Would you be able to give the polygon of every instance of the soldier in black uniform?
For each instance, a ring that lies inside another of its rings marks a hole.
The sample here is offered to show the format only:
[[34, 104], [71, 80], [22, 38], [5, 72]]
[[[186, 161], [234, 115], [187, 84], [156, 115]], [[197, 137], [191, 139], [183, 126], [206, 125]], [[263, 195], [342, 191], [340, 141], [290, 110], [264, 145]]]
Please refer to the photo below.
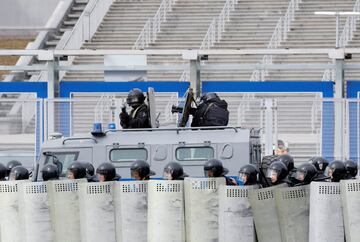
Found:
[[29, 172], [25, 167], [21, 166], [16, 166], [12, 168], [9, 175], [9, 179], [10, 181], [19, 180], [25, 180], [29, 179]]
[[326, 169], [329, 164], [329, 163], [325, 158], [317, 156], [313, 157], [309, 160], [309, 163], [314, 165], [316, 168], [318, 172], [318, 175], [315, 180], [318, 181], [322, 181], [328, 179], [329, 177], [324, 174], [324, 173]]
[[127, 98], [127, 104], [132, 107], [130, 114], [127, 113], [125, 108], [122, 108], [122, 112], [120, 114], [120, 122], [121, 126], [125, 129], [144, 128], [151, 128], [151, 126], [149, 116], [149, 109], [147, 105], [145, 103], [145, 96], [141, 90], [136, 88], [130, 91]]
[[316, 167], [312, 164], [308, 163], [303, 163], [305, 164], [301, 164], [297, 169], [295, 174], [295, 178], [297, 181], [295, 186], [309, 185], [307, 184], [309, 184], [317, 178], [318, 174]]
[[358, 168], [357, 164], [353, 161], [352, 160], [348, 160], [344, 162], [344, 163], [346, 170], [347, 173], [346, 174], [345, 179], [355, 179], [358, 172]]
[[96, 171], [96, 174], [97, 172], [99, 182], [113, 181], [117, 181], [122, 178], [116, 173], [116, 169], [115, 167], [112, 163], [108, 162], [103, 162], [105, 163], [100, 164]]
[[186, 173], [184, 173], [182, 165], [176, 162], [169, 162], [164, 168], [164, 174], [163, 176], [165, 180], [184, 180], [184, 178], [188, 176]]
[[255, 185], [257, 184], [259, 171], [257, 167], [255, 165], [251, 164], [248, 164], [240, 168], [239, 173], [239, 178], [243, 183], [245, 186], [250, 185]]
[[54, 180], [58, 180], [59, 178], [59, 170], [57, 166], [53, 164], [48, 164], [44, 166], [41, 171], [42, 175], [43, 181]]
[[339, 181], [345, 179], [346, 173], [346, 169], [345, 164], [341, 161], [334, 161], [330, 164], [328, 172], [328, 176], [331, 178], [331, 182], [341, 182]]
[[204, 165], [204, 173], [205, 177], [224, 177], [226, 181], [226, 185], [237, 185], [236, 181], [233, 179], [226, 176], [225, 175], [230, 171], [226, 168], [224, 168], [221, 161], [217, 159], [209, 159]]
[[137, 160], [133, 162], [130, 168], [131, 176], [133, 179], [138, 180], [150, 180], [150, 176], [151, 176], [155, 175], [155, 171], [154, 173], [150, 168], [150, 166], [146, 161], [142, 160]]
[[290, 181], [287, 177], [288, 175], [288, 171], [286, 166], [283, 162], [279, 161], [274, 161], [269, 167], [267, 173], [267, 177], [270, 178], [271, 184], [272, 185], [286, 184], [289, 186], [291, 186], [291, 182]]
[[67, 169], [67, 175], [68, 179], [72, 180], [77, 179], [81, 179], [86, 177], [86, 169], [84, 165], [80, 162], [79, 161], [75, 161], [71, 163]]
[[193, 108], [190, 110], [190, 114], [193, 115], [193, 119], [191, 125], [193, 127], [218, 126], [227, 126], [229, 118], [229, 113], [227, 109], [228, 105], [226, 101], [220, 99], [216, 93], [206, 93], [201, 96], [200, 102], [197, 108]]

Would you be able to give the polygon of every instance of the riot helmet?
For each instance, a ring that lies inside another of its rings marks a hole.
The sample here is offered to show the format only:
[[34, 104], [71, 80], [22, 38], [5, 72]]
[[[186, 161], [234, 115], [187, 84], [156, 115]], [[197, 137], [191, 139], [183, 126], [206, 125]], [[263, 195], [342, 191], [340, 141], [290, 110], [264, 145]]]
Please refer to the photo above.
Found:
[[53, 164], [48, 164], [44, 166], [41, 171], [42, 175], [43, 181], [54, 180], [58, 180], [59, 178], [59, 170], [57, 166]]
[[217, 94], [213, 92], [207, 92], [209, 93], [205, 93], [201, 96], [200, 101], [200, 103], [204, 103], [206, 102], [218, 100], [219, 98]]
[[169, 180], [182, 180], [186, 177], [189, 176], [185, 173], [184, 173], [182, 165], [176, 162], [169, 162], [164, 168], [164, 176], [163, 174], [164, 179]]
[[313, 164], [307, 163], [303, 163], [305, 164], [301, 164], [297, 169], [295, 174], [295, 178], [299, 183], [299, 185], [303, 185], [310, 184], [311, 181], [317, 176], [318, 172], [316, 168]]
[[29, 179], [29, 172], [25, 167], [21, 166], [16, 166], [12, 168], [9, 175], [9, 179], [10, 181], [19, 180], [25, 180]]
[[154, 174], [156, 173], [150, 170], [150, 166], [146, 161], [142, 160], [137, 160], [133, 162], [130, 168], [131, 173], [131, 177], [137, 180], [146, 180], [150, 179], [150, 176], [156, 175]]
[[275, 161], [278, 161], [284, 163], [287, 168], [288, 172], [292, 171], [294, 168], [294, 160], [292, 156], [288, 154], [284, 154], [277, 156], [275, 159]]
[[347, 178], [355, 178], [358, 172], [358, 167], [356, 162], [355, 164], [355, 162], [351, 160], [348, 160], [344, 162], [344, 163], [346, 170], [347, 174]]
[[271, 183], [275, 185], [277, 184], [284, 179], [285, 179], [288, 174], [288, 171], [286, 165], [282, 162], [278, 161], [274, 161], [268, 168], [266, 177], [271, 179]]
[[145, 99], [145, 96], [141, 90], [137, 88], [133, 88], [128, 94], [127, 99], [126, 101], [128, 105], [134, 108], [138, 107], [139, 106], [144, 103]]
[[16, 160], [12, 160], [8, 162], [6, 166], [7, 170], [7, 176], [9, 176], [10, 172], [13, 167], [20, 166], [22, 165], [22, 163]]
[[223, 167], [223, 165], [221, 161], [217, 159], [210, 159], [204, 163], [204, 173], [205, 177], [219, 177], [224, 176], [228, 173], [228, 169]]
[[68, 170], [68, 179], [78, 179], [85, 178], [86, 176], [86, 169], [82, 163], [78, 161], [73, 161], [68, 167], [67, 172]]
[[94, 176], [95, 172], [95, 168], [94, 167], [90, 162], [84, 161], [83, 160], [82, 164], [85, 168], [86, 169], [86, 173], [90, 176]]
[[325, 159], [323, 157], [315, 156], [316, 157], [312, 157], [309, 161], [309, 163], [313, 164], [316, 168], [319, 173], [323, 173], [329, 164], [329, 162]]
[[5, 165], [1, 163], [0, 164], [0, 181], [6, 180], [5, 179], [7, 175], [7, 169]]
[[341, 161], [333, 161], [329, 166], [328, 175], [331, 179], [332, 182], [338, 182], [343, 179], [345, 178], [346, 174], [346, 169], [344, 163]]
[[239, 178], [244, 184], [245, 185], [253, 185], [257, 184], [257, 176], [259, 172], [258, 168], [254, 165], [252, 164], [248, 164], [240, 168], [239, 173]]
[[116, 174], [116, 169], [114, 165], [112, 163], [108, 162], [103, 162], [105, 163], [100, 164], [96, 171], [97, 174], [100, 182], [112, 181], [121, 178], [121, 177]]

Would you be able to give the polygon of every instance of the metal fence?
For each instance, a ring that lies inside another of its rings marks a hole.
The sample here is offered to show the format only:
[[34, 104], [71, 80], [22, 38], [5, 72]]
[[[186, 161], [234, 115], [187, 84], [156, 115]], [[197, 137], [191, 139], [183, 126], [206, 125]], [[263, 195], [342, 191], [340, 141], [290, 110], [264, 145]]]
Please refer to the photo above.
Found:
[[[263, 148], [263, 155], [270, 153], [279, 138], [289, 144], [290, 153], [295, 157], [296, 162], [303, 162], [316, 155], [326, 156], [329, 160], [338, 159], [352, 159], [359, 162], [360, 152], [360, 100], [354, 99], [341, 99], [343, 100], [320, 98], [315, 96], [299, 99], [287, 97], [277, 98], [269, 96], [265, 97], [253, 95], [240, 95], [220, 93], [221, 97], [229, 102], [230, 120], [229, 125], [261, 129]], [[120, 106], [126, 94], [121, 92], [113, 95], [101, 96], [91, 96], [84, 94], [68, 99], [18, 99], [0, 98], [0, 162], [6, 162], [12, 159], [20, 159], [30, 165], [40, 150], [40, 146], [44, 140], [48, 139], [51, 133], [57, 132], [67, 136], [89, 133], [94, 122], [101, 122], [106, 129], [109, 123], [115, 123], [120, 128], [118, 116], [120, 111]], [[171, 106], [180, 103], [181, 99], [174, 93], [162, 93], [156, 95], [157, 103], [157, 113], [160, 113], [159, 119], [161, 127], [170, 125], [175, 126], [178, 121], [178, 114], [171, 114]], [[342, 138], [344, 145], [342, 150], [338, 150], [336, 144]], [[335, 113], [339, 111], [343, 113], [341, 122], [335, 118]], [[336, 136], [336, 129], [341, 129], [341, 137]]]

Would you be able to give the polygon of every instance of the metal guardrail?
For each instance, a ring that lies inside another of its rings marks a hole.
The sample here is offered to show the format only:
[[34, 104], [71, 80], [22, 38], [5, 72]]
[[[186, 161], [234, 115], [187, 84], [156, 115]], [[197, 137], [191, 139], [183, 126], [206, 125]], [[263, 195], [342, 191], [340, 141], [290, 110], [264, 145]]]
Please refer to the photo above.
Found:
[[156, 40], [157, 35], [160, 31], [161, 27], [161, 24], [166, 21], [166, 19], [168, 12], [172, 10], [173, 3], [174, 5], [176, 1], [177, 0], [163, 0], [160, 5], [154, 17], [148, 19], [138, 37], [132, 49], [143, 49]]
[[[295, 11], [299, 9], [299, 4], [303, 1], [301, 0], [291, 0], [289, 4], [286, 12], [284, 16], [280, 17], [270, 40], [267, 47], [269, 49], [275, 49], [279, 47], [284, 40], [286, 40], [288, 31], [290, 31], [290, 27], [292, 22], [295, 18]], [[266, 69], [264, 70], [254, 70], [251, 77], [250, 76], [250, 81], [264, 81], [266, 76], [268, 75], [268, 73]], [[262, 64], [272, 64], [272, 55], [265, 55], [261, 61]]]
[[[223, 8], [219, 15], [219, 16], [213, 18], [204, 37], [200, 47], [201, 50], [208, 49], [209, 49], [214, 46], [215, 43], [220, 41], [222, 35], [225, 30], [226, 22], [230, 21], [230, 16], [231, 12], [235, 10], [235, 6], [238, 2], [238, 0], [227, 0], [225, 3]], [[180, 81], [187, 81], [189, 77], [188, 73], [185, 69], [179, 80]]]
[[[345, 48], [348, 44], [353, 38], [354, 37], [354, 33], [357, 27], [357, 22], [360, 18], [360, 15], [356, 15], [352, 16], [348, 16], [344, 25], [342, 32], [338, 41], [339, 41], [339, 46]], [[335, 80], [335, 74], [333, 70], [331, 69], [326, 69], [324, 72], [323, 76], [322, 81], [328, 81]], [[356, 1], [353, 8], [353, 12], [360, 12], [360, 0], [356, 0]]]

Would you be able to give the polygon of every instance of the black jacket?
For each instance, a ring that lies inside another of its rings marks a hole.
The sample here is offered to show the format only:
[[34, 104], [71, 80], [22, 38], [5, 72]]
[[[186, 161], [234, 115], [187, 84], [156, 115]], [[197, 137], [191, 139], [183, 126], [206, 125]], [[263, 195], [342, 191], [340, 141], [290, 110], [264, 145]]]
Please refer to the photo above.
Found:
[[134, 109], [131, 110], [130, 115], [126, 112], [122, 112], [120, 115], [120, 122], [121, 126], [125, 129], [138, 128], [151, 128], [149, 117], [149, 110], [146, 104], [143, 104], [138, 107]]
[[193, 119], [191, 125], [192, 127], [213, 126], [226, 126], [228, 122], [229, 117], [229, 113], [227, 109], [228, 105], [226, 101], [218, 99], [214, 99], [216, 100], [209, 100], [211, 101], [201, 103], [197, 108], [193, 108], [190, 110], [190, 114], [193, 115]]

